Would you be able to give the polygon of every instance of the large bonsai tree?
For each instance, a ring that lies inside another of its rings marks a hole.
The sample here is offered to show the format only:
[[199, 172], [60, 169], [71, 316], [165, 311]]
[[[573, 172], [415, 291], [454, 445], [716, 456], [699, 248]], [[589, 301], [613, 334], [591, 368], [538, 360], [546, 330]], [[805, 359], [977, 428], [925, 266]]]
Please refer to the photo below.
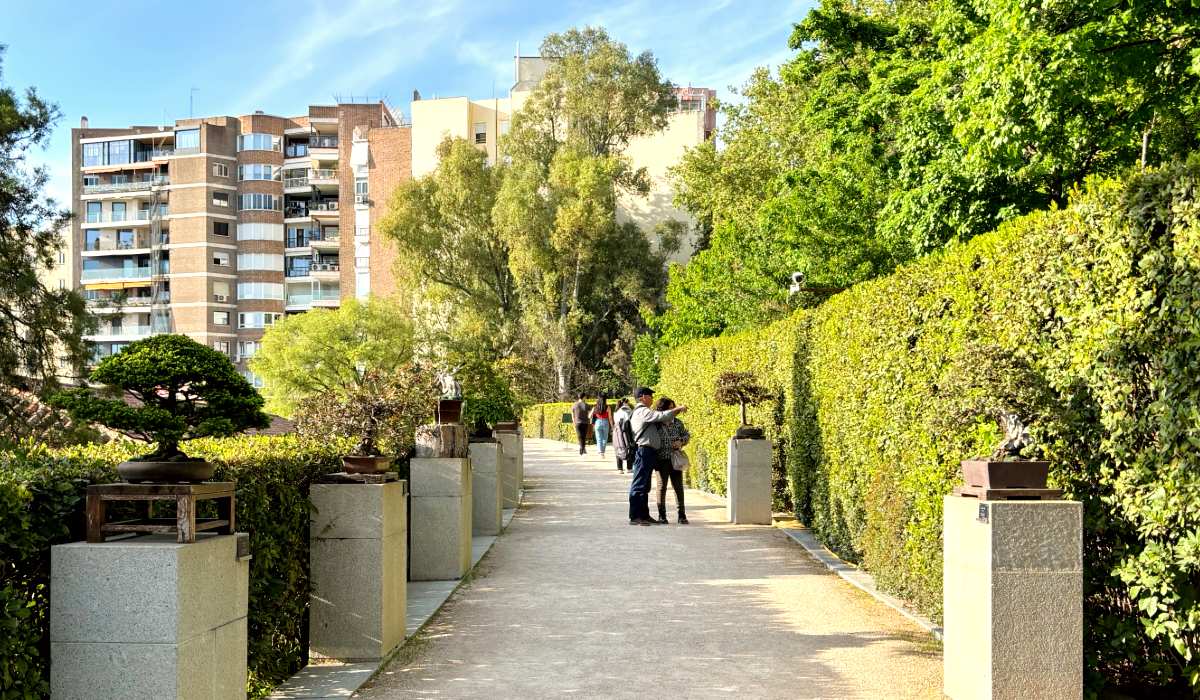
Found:
[[51, 405], [68, 410], [75, 419], [104, 425], [129, 437], [155, 443], [156, 450], [138, 459], [145, 461], [176, 461], [189, 459], [179, 448], [181, 441], [204, 436], [228, 436], [250, 428], [266, 428], [270, 420], [262, 410], [264, 401], [255, 389], [236, 370], [226, 356], [182, 335], [165, 334], [136, 341], [120, 352], [105, 358], [90, 375], [90, 382], [104, 385], [123, 394], [118, 398], [105, 398], [85, 388], [60, 392], [51, 399]]
[[416, 427], [433, 414], [437, 389], [432, 374], [412, 362], [403, 366], [392, 370], [365, 370], [357, 383], [338, 393], [310, 396], [301, 401], [296, 412], [297, 426], [301, 433], [318, 437], [340, 436], [354, 439], [353, 456], [376, 456], [399, 453], [414, 444]]
[[756, 375], [751, 372], [725, 372], [717, 377], [714, 399], [721, 405], [740, 405], [741, 425], [748, 425], [747, 412], [747, 406], [761, 403], [771, 399], [772, 395], [769, 389], [759, 384]]

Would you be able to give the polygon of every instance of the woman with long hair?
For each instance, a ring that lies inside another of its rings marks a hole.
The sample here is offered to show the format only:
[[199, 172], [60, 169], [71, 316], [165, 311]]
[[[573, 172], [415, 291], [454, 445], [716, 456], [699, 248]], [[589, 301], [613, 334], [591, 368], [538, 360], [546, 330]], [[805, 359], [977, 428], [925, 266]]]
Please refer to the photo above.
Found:
[[[658, 454], [658, 488], [657, 499], [659, 524], [667, 524], [666, 507], [666, 491], [669, 482], [675, 494], [678, 524], [688, 524], [684, 502], [683, 469], [686, 464], [686, 457], [681, 450], [690, 440], [690, 434], [678, 416], [673, 416], [659, 423], [661, 449]], [[676, 407], [675, 402], [667, 397], [661, 397], [654, 408], [659, 411], [668, 411]]]
[[605, 451], [609, 439], [612, 419], [606, 396], [601, 394], [591, 412], [591, 417], [593, 421], [595, 438], [601, 458], [605, 455]]

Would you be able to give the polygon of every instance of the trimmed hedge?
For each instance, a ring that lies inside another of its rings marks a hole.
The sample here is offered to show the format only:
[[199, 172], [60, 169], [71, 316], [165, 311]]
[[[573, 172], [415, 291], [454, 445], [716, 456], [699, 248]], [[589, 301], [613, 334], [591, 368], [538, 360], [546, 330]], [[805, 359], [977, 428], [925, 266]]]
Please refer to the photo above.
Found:
[[[555, 403], [536, 404], [523, 409], [521, 416], [521, 425], [525, 435], [531, 437], [556, 440], [576, 444], [578, 439], [572, 422], [562, 423], [562, 414], [569, 414], [574, 402], [557, 402]], [[588, 399], [589, 405], [594, 405], [594, 400]], [[594, 443], [594, 438], [589, 437], [589, 443]]]
[[[216, 480], [237, 480], [237, 529], [250, 533], [251, 559], [248, 623], [250, 696], [260, 696], [299, 669], [306, 662], [306, 615], [311, 591], [308, 574], [309, 485], [321, 475], [341, 470], [340, 457], [348, 446], [337, 440], [308, 441], [294, 436], [191, 440], [184, 451], [216, 463]], [[116, 481], [115, 464], [145, 450], [145, 446], [125, 442], [50, 450], [34, 445], [0, 453], [0, 699], [38, 697], [48, 695], [49, 657], [48, 625], [49, 601], [49, 557], [51, 545], [84, 539], [84, 497], [87, 484]]]
[[724, 491], [725, 443], [737, 423], [736, 411], [711, 402], [715, 377], [724, 370], [753, 370], [778, 393], [775, 405], [756, 408], [753, 421], [766, 424], [796, 512], [832, 550], [872, 571], [880, 585], [939, 617], [941, 600], [941, 498], [959, 481], [959, 460], [990, 452], [1000, 435], [989, 414], [1002, 408], [1015, 409], [1026, 419], [1052, 469], [1052, 481], [1085, 504], [1085, 665], [1089, 687], [1186, 694], [1200, 690], [1200, 232], [1200, 163], [1132, 176], [1128, 183], [1094, 181], [1063, 210], [1036, 213], [838, 295], [823, 305], [762, 329], [686, 344], [663, 357], [660, 391], [693, 408], [684, 418], [691, 430], [695, 483], [719, 493]]

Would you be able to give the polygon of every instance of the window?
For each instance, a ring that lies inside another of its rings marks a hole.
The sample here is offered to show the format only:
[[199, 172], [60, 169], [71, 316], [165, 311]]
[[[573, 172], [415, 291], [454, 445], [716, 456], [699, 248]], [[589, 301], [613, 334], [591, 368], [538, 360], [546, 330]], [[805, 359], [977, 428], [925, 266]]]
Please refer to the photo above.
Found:
[[261, 342], [257, 341], [240, 341], [238, 344], [238, 356], [240, 360], [245, 361], [251, 359], [261, 347]]
[[128, 174], [113, 174], [110, 179], [112, 184], [130, 184], [130, 178]]
[[229, 173], [228, 166], [222, 163], [214, 163], [212, 166], [212, 172], [213, 176], [227, 178]]
[[274, 195], [258, 193], [250, 193], [240, 195], [239, 206], [239, 210], [265, 210], [269, 211], [273, 210], [277, 211], [282, 209], [282, 202], [280, 197]]
[[126, 221], [126, 202], [113, 202], [111, 205], [111, 221]]
[[213, 311], [213, 325], [228, 326], [229, 324], [229, 311]]
[[229, 226], [228, 222], [214, 222], [213, 227], [213, 234], [217, 236], [229, 237]]
[[213, 295], [213, 302], [224, 303], [230, 302], [229, 301], [230, 286], [228, 282], [220, 281], [215, 281], [212, 283]]
[[287, 267], [285, 272], [285, 276], [290, 277], [305, 277], [310, 275], [311, 258], [305, 257], [289, 257], [287, 260]]
[[263, 388], [265, 385], [263, 380], [260, 376], [249, 370], [244, 370], [241, 375], [255, 388]]
[[108, 147], [108, 158], [107, 163], [110, 165], [127, 164], [131, 162], [130, 157], [130, 141], [111, 141], [106, 144]]
[[61, 290], [65, 290], [66, 288], [66, 281], [62, 278], [58, 279], [58, 289]]
[[256, 329], [270, 327], [284, 314], [269, 312], [245, 312], [238, 314], [238, 327], [245, 329]]
[[509, 120], [500, 120], [499, 123], [499, 135], [502, 137], [508, 135], [510, 128], [510, 124]]
[[65, 252], [61, 251], [58, 254], [58, 264], [61, 265], [65, 264]]
[[486, 122], [480, 122], [473, 125], [474, 141], [475, 144], [487, 144], [486, 126]]
[[230, 341], [214, 341], [213, 346], [214, 350], [228, 356], [230, 352]]
[[231, 258], [229, 252], [219, 251], [214, 251], [213, 254], [212, 261], [214, 265], [224, 267], [229, 267], [231, 263]]
[[102, 218], [101, 209], [102, 206], [100, 202], [88, 202], [86, 206], [86, 222], [93, 223], [100, 222]]
[[106, 149], [104, 143], [88, 143], [83, 145], [83, 167], [106, 165]]
[[229, 206], [229, 197], [228, 193], [222, 192], [212, 192], [212, 203], [214, 206], [227, 207]]
[[240, 181], [257, 180], [265, 180], [270, 181], [279, 179], [279, 171], [271, 165], [265, 164], [249, 164], [238, 166], [238, 177]]
[[238, 143], [238, 151], [255, 150], [281, 151], [280, 138], [269, 134], [257, 133], [239, 135]]
[[[283, 256], [280, 254], [256, 253], [242, 253], [238, 255], [238, 270], [252, 270], [283, 271]], [[239, 291], [239, 298], [243, 298], [240, 293]]]
[[175, 133], [175, 152], [191, 150], [197, 150], [201, 147], [200, 140], [200, 130], [196, 127], [195, 129], [177, 130]]
[[368, 178], [356, 178], [355, 183], [355, 194], [359, 196], [365, 196], [369, 193]]
[[83, 183], [84, 187], [91, 187], [100, 185], [100, 177], [97, 175], [83, 175]]
[[241, 223], [237, 225], [237, 236], [238, 240], [261, 240], [280, 241], [284, 240], [284, 226], [280, 224], [256, 223]]
[[284, 297], [284, 291], [283, 284], [277, 283], [248, 282], [250, 283], [239, 283], [237, 287], [237, 295], [239, 300], [282, 300]]

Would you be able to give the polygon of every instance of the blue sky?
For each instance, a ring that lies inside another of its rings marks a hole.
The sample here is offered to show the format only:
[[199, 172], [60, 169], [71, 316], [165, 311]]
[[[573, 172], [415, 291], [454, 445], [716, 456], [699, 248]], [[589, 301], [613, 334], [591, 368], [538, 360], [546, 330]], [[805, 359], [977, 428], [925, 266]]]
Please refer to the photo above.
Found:
[[384, 96], [407, 115], [414, 88], [425, 97], [467, 95], [476, 98], [505, 95], [512, 82], [512, 57], [519, 43], [522, 54], [535, 54], [543, 35], [572, 26], [601, 25], [635, 52], [652, 50], [665, 77], [677, 83], [715, 88], [721, 97], [731, 99], [730, 86], [741, 86], [756, 66], [776, 67], [791, 55], [786, 43], [793, 23], [801, 19], [815, 0], [635, 0], [630, 2], [433, 0], [425, 2], [383, 0], [199, 1], [168, 3], [139, 0], [105, 3], [5, 0], [0, 42], [8, 47], [2, 66], [4, 84], [21, 90], [33, 84], [43, 97], [57, 103], [63, 113], [49, 148], [32, 156], [51, 169], [50, 193], [62, 202], [69, 201], [69, 129], [85, 114], [93, 127], [167, 123], [189, 115], [189, 95], [193, 93], [195, 115], [244, 114], [257, 109], [280, 115], [302, 114], [309, 104], [331, 104], [334, 95]]

